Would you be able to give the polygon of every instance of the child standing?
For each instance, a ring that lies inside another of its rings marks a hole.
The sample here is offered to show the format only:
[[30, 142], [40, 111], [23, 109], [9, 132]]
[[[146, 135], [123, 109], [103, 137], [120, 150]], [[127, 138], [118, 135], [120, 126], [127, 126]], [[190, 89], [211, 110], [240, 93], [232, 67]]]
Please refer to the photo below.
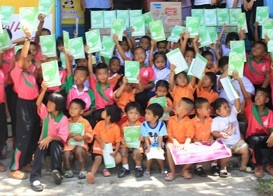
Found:
[[[78, 123], [83, 124], [84, 128], [84, 134], [82, 135], [77, 134], [69, 133], [67, 142], [66, 142], [63, 155], [64, 157], [64, 167], [66, 171], [65, 171], [64, 175], [66, 178], [70, 178], [74, 177], [73, 171], [71, 169], [70, 163], [73, 159], [75, 156], [78, 160], [80, 164], [80, 172], [78, 176], [79, 179], [84, 179], [86, 176], [86, 172], [85, 163], [87, 155], [88, 147], [88, 142], [89, 144], [92, 140], [92, 128], [87, 120], [82, 117], [83, 112], [84, 114], [85, 105], [86, 105], [84, 101], [80, 99], [76, 98], [70, 102], [69, 111], [70, 118], [69, 118], [68, 122], [71, 126], [74, 123]], [[79, 142], [84, 141], [83, 146], [70, 146], [69, 143], [69, 139], [73, 139], [77, 142]]]
[[[114, 157], [116, 165], [120, 163], [122, 160], [122, 158], [119, 152], [120, 145], [121, 141], [120, 130], [119, 126], [116, 124], [121, 118], [121, 112], [122, 112], [120, 108], [114, 105], [109, 105], [111, 106], [106, 106], [105, 110], [103, 111], [101, 115], [103, 120], [97, 123], [93, 131], [94, 139], [95, 139], [93, 147], [92, 160], [93, 158], [93, 164], [89, 173], [87, 173], [86, 178], [87, 182], [92, 184], [95, 183], [95, 175], [102, 161], [103, 157], [102, 151], [104, 148], [105, 144], [110, 143], [111, 143], [114, 151], [111, 154], [112, 157]], [[111, 174], [108, 169], [105, 168], [103, 171], [103, 176], [107, 177], [111, 175]]]
[[[162, 107], [159, 104], [155, 103], [150, 105], [146, 108], [145, 115], [145, 120], [142, 124], [141, 129], [141, 135], [145, 138], [146, 152], [146, 153], [150, 153], [151, 148], [157, 148], [160, 152], [164, 153], [163, 148], [162, 150], [163, 144], [163, 137], [168, 134], [167, 133], [166, 127], [164, 122], [160, 120], [159, 120], [163, 115], [164, 112]], [[150, 170], [152, 165], [153, 159], [149, 159], [151, 160], [147, 160], [146, 166], [146, 170], [145, 175], [150, 176]], [[161, 172], [161, 174], [164, 174], [164, 160], [158, 159], [157, 159]]]
[[[125, 110], [126, 115], [128, 119], [121, 126], [121, 137], [123, 138], [122, 143], [120, 148], [120, 152], [122, 157], [122, 167], [118, 175], [119, 179], [124, 177], [130, 173], [128, 162], [128, 158], [129, 148], [128, 148], [126, 143], [124, 140], [124, 129], [125, 127], [134, 126], [141, 126], [141, 122], [139, 121], [140, 113], [141, 108], [139, 104], [135, 102], [131, 102], [126, 105]], [[142, 163], [142, 154], [143, 152], [142, 143], [139, 148], [134, 148], [132, 153], [133, 159], [135, 162], [135, 177], [142, 177], [143, 173], [143, 170], [141, 165]], [[144, 139], [140, 136], [139, 140], [142, 142]]]
[[51, 94], [48, 98], [47, 107], [42, 102], [44, 97], [47, 89], [45, 81], [42, 84], [42, 90], [36, 102], [38, 114], [43, 121], [42, 131], [39, 142], [39, 145], [36, 150], [34, 156], [33, 166], [30, 177], [31, 188], [36, 192], [43, 191], [43, 186], [40, 181], [41, 177], [42, 165], [46, 155], [49, 153], [51, 158], [51, 162], [52, 176], [54, 180], [57, 185], [61, 184], [62, 180], [62, 150], [68, 136], [68, 120], [66, 116], [61, 112], [65, 109], [65, 104], [63, 96], [59, 94], [55, 93]]
[[[168, 131], [167, 151], [168, 165], [169, 163], [170, 172], [166, 175], [164, 179], [167, 181], [171, 181], [175, 179], [176, 176], [175, 165], [171, 154], [170, 147], [174, 146], [175, 147], [179, 147], [180, 145], [184, 145], [184, 150], [188, 150], [188, 146], [191, 142], [194, 135], [194, 128], [193, 123], [190, 119], [188, 115], [191, 113], [194, 107], [194, 104], [192, 100], [184, 97], [185, 98], [180, 99], [180, 100], [175, 107], [175, 115], [169, 118], [168, 125], [167, 129]], [[185, 164], [180, 175], [186, 179], [191, 179], [192, 175], [189, 170], [191, 166], [191, 164]]]

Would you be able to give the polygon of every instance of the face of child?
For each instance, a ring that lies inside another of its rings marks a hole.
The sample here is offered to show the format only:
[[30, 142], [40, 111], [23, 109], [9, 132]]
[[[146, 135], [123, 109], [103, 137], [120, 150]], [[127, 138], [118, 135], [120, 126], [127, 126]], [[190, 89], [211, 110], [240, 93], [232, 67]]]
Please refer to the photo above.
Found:
[[119, 44], [121, 45], [123, 51], [125, 52], [129, 50], [129, 46], [127, 41], [123, 41]]
[[262, 104], [262, 106], [266, 104], [269, 100], [265, 92], [261, 91], [257, 91], [255, 95], [255, 103], [257, 106], [261, 106]]
[[165, 63], [166, 63], [164, 58], [162, 56], [158, 56], [155, 60], [155, 62], [154, 63], [156, 68], [160, 70], [164, 69], [165, 67]]
[[211, 55], [205, 55], [204, 58], [206, 58], [208, 62], [207, 63], [206, 67], [210, 69], [212, 66], [213, 68], [213, 56]]
[[48, 35], [49, 35], [51, 34], [47, 31], [42, 31], [41, 36]]
[[24, 67], [25, 69], [29, 69], [31, 67], [32, 63], [32, 59], [33, 59], [32, 55], [28, 55], [24, 60]]
[[87, 67], [87, 62], [88, 64], [87, 59], [83, 58], [84, 59], [78, 59], [77, 62], [77, 66], [82, 66]]
[[261, 44], [257, 43], [252, 47], [251, 51], [251, 55], [252, 53], [253, 57], [261, 57], [265, 55], [265, 53], [264, 46]]
[[85, 81], [87, 78], [86, 72], [82, 70], [76, 70], [74, 74], [74, 83], [77, 85], [83, 85]]
[[228, 103], [224, 103], [220, 106], [221, 107], [217, 109], [216, 112], [219, 116], [224, 117], [226, 117], [230, 115], [231, 111], [231, 110]]
[[174, 43], [173, 44], [173, 49], [175, 49], [179, 48], [179, 44], [180, 43], [176, 42]]
[[179, 102], [175, 107], [174, 111], [176, 115], [180, 116], [184, 116], [189, 112], [185, 109], [186, 107], [186, 102], [185, 104], [182, 100], [180, 101]]
[[[124, 89], [124, 91], [129, 92], [131, 92], [133, 89], [133, 84], [129, 83], [127, 83]], [[120, 85], [122, 84], [121, 82]]]
[[144, 62], [146, 58], [146, 54], [144, 50], [140, 48], [137, 48], [134, 52], [134, 57], [135, 61], [137, 61], [141, 63], [145, 63]]
[[203, 103], [201, 107], [202, 108], [197, 109], [197, 114], [204, 117], [209, 117], [211, 113], [211, 108], [209, 102], [205, 102], [207, 103]]
[[69, 115], [72, 117], [77, 117], [83, 114], [84, 111], [79, 104], [75, 103], [71, 103], [69, 109]]
[[47, 104], [47, 108], [48, 112], [52, 112], [56, 111], [56, 104], [50, 101], [48, 101]]
[[99, 69], [97, 70], [96, 71], [96, 76], [97, 80], [101, 83], [106, 83], [108, 79], [108, 70], [106, 69]]
[[148, 122], [154, 122], [158, 120], [158, 116], [155, 116], [151, 110], [146, 109], [145, 112], [145, 120]]
[[110, 72], [115, 73], [117, 73], [118, 72], [120, 68], [120, 64], [118, 60], [116, 59], [114, 60], [112, 60], [109, 66], [110, 68]]
[[159, 44], [158, 42], [158, 47], [157, 48], [159, 52], [162, 52], [167, 53], [167, 44], [164, 42], [160, 42]]
[[64, 52], [64, 46], [62, 45], [58, 45], [57, 47], [58, 51], [63, 52]]
[[212, 86], [212, 83], [210, 78], [209, 78], [206, 74], [203, 79], [202, 86], [202, 87], [207, 88]]
[[185, 55], [185, 59], [188, 64], [189, 65], [190, 65], [194, 57], [194, 52], [192, 51], [186, 51]]
[[134, 109], [130, 109], [126, 114], [128, 118], [128, 121], [134, 123], [135, 122], [139, 119], [140, 115], [140, 114], [136, 108], [132, 108]]
[[150, 49], [150, 41], [148, 39], [144, 38], [143, 37], [140, 41], [139, 45], [145, 50], [146, 50], [146, 51]]
[[29, 47], [29, 50], [31, 54], [32, 58], [34, 58], [36, 56], [37, 52], [37, 47], [35, 45], [31, 44]]
[[219, 66], [219, 72], [222, 74], [227, 70], [228, 66], [228, 64], [227, 64], [222, 68], [223, 67], [220, 68]]
[[187, 85], [188, 84], [188, 80], [187, 76], [183, 75], [185, 74], [180, 73], [176, 78], [176, 81], [177, 85], [183, 87]]
[[167, 96], [168, 92], [167, 88], [162, 86], [158, 86], [156, 89], [155, 93], [157, 96], [158, 97], [162, 97]]

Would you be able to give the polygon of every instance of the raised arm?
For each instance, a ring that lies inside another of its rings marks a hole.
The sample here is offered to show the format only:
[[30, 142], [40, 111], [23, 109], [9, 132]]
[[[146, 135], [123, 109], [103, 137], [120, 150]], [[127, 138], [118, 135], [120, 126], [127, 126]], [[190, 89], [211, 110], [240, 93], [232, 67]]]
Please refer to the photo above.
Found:
[[45, 20], [45, 16], [43, 14], [39, 14], [38, 17], [39, 23], [36, 34], [35, 35], [35, 43], [39, 43], [39, 37], [42, 35], [42, 31]]
[[67, 68], [67, 74], [66, 78], [68, 79], [72, 74], [72, 63], [69, 58], [69, 54], [65, 52], [65, 60]]
[[132, 60], [126, 56], [125, 53], [122, 48], [120, 44], [119, 43], [118, 37], [115, 33], [113, 36], [113, 40], [115, 44], [117, 49], [121, 56], [124, 61], [127, 60]]
[[196, 54], [200, 53], [199, 46], [198, 48], [199, 43], [198, 42], [199, 36], [198, 35], [196, 36], [195, 37], [192, 41], [193, 46], [195, 53]]
[[153, 54], [156, 48], [156, 44], [157, 44], [156, 40], [151, 40], [151, 47], [149, 55], [149, 63], [151, 67], [153, 64]]
[[174, 91], [173, 90], [175, 86], [175, 78], [174, 80], [175, 74], [175, 70], [176, 66], [172, 64], [170, 66], [170, 78], [169, 79], [170, 91]]
[[128, 43], [129, 49], [132, 51], [134, 47], [131, 39], [129, 38], [127, 30], [126, 32], [125, 30], [124, 34]]
[[[251, 102], [252, 100], [251, 101], [251, 97], [250, 93], [247, 92], [243, 83], [240, 77], [239, 76], [237, 71], [233, 71], [232, 75], [235, 80], [237, 80], [240, 86], [240, 88], [244, 97], [245, 101], [245, 103]], [[239, 102], [240, 104], [240, 101]]]
[[31, 33], [28, 29], [24, 29], [24, 32], [26, 36], [25, 40], [20, 56], [18, 63], [18, 66], [23, 69], [24, 67], [24, 61], [26, 57], [27, 59], [30, 44], [31, 38]]
[[88, 54], [88, 64], [89, 76], [92, 77], [93, 77], [94, 73], [93, 72], [92, 56], [92, 54]]
[[222, 38], [224, 33], [226, 29], [226, 26], [225, 23], [222, 27], [221, 31], [218, 36], [217, 44], [219, 45], [220, 50], [219, 51], [219, 55], [222, 56], [222, 43], [221, 45], [222, 41]]
[[122, 80], [122, 84], [120, 86], [116, 91], [115, 94], [115, 98], [119, 99], [126, 86], [128, 82], [128, 79], [124, 76]]
[[183, 55], [185, 56], [186, 49], [189, 37], [189, 33], [187, 30], [182, 34], [180, 36], [180, 42], [181, 48], [180, 48]]
[[254, 42], [260, 41], [259, 40], [259, 34], [258, 27], [259, 23], [257, 22], [255, 22], [253, 26], [254, 26]]
[[47, 85], [45, 81], [43, 81], [41, 85], [41, 91], [36, 101], [36, 105], [39, 110], [41, 108], [43, 99], [47, 90]]

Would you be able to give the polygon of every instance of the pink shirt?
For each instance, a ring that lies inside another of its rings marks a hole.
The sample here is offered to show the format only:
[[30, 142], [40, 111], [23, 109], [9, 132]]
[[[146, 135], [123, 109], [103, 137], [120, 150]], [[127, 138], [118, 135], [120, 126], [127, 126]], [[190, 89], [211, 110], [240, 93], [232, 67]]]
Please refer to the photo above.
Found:
[[18, 67], [17, 63], [15, 67], [11, 72], [11, 76], [14, 83], [14, 91], [18, 93], [18, 97], [22, 99], [31, 100], [33, 100], [37, 98], [38, 96], [38, 88], [35, 77], [34, 77], [33, 73], [30, 72], [22, 69]]
[[[273, 98], [273, 72], [271, 69], [270, 78], [269, 76], [270, 80], [271, 92], [271, 97]], [[273, 103], [273, 99], [272, 100], [272, 105]]]
[[5, 93], [4, 87], [5, 89], [4, 80], [4, 73], [0, 68], [0, 104], [5, 102], [5, 95], [4, 97]]
[[42, 134], [41, 132], [40, 141], [48, 136], [49, 136], [53, 137], [58, 136], [61, 138], [63, 143], [65, 143], [68, 137], [68, 120], [66, 116], [62, 113], [60, 113], [58, 117], [55, 120], [54, 117], [51, 113], [48, 112], [47, 108], [43, 103], [40, 108], [41, 109], [37, 109], [38, 114], [43, 121]]
[[[99, 86], [99, 83], [95, 80], [94, 76], [90, 77], [89, 76], [90, 83], [90, 87], [93, 91], [95, 96], [96, 108], [96, 110], [105, 108], [106, 106], [114, 104], [114, 96], [113, 94], [114, 84], [110, 84], [108, 83], [109, 86], [102, 92], [100, 93], [97, 87]], [[103, 93], [103, 97], [102, 95], [101, 93]]]
[[2, 70], [3, 70], [5, 78], [4, 79], [5, 84], [12, 84], [13, 82], [10, 76], [10, 72], [13, 66], [14, 62], [14, 58], [15, 54], [14, 53], [14, 49], [12, 48], [8, 50], [7, 53], [4, 53], [3, 56]]
[[146, 85], [150, 82], [154, 82], [155, 78], [155, 75], [153, 69], [152, 70], [151, 66], [143, 66], [145, 67], [141, 67], [139, 73], [140, 80], [142, 84], [142, 85]]

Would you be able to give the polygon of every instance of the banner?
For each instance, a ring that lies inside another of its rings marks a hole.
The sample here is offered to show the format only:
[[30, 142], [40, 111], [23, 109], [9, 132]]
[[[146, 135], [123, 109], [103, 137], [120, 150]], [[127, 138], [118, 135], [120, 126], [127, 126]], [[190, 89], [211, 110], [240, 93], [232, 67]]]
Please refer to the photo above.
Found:
[[79, 24], [84, 24], [84, 13], [81, 8], [80, 1], [70, 0], [61, 0], [61, 6], [62, 24], [75, 24], [76, 22], [75, 18], [79, 18]]

